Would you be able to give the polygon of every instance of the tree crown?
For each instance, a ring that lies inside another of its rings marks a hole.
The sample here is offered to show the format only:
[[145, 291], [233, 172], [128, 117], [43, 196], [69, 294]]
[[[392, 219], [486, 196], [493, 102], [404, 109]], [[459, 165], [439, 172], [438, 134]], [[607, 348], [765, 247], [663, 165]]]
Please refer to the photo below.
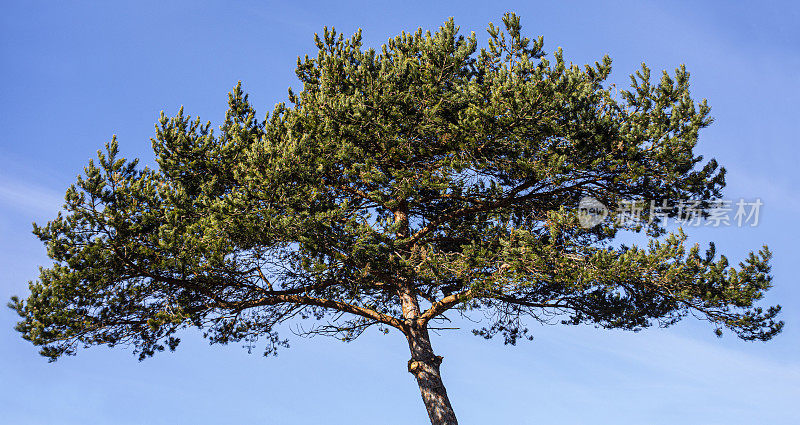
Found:
[[[318, 56], [298, 59], [296, 72], [303, 88], [260, 121], [239, 84], [229, 96], [227, 117], [217, 133], [209, 124], [182, 114], [160, 118], [152, 144], [158, 167], [151, 169], [119, 157], [117, 140], [112, 140], [66, 193], [64, 212], [34, 232], [46, 245], [54, 264], [42, 270], [26, 301], [15, 297], [10, 304], [22, 318], [16, 328], [53, 360], [84, 345], [133, 343], [142, 358], [178, 345], [177, 330], [194, 325], [213, 342], [266, 340], [267, 353], [286, 342], [275, 333], [278, 324], [291, 320], [312, 322], [303, 332], [330, 334], [350, 341], [371, 326], [408, 333], [412, 326], [427, 327], [454, 308], [465, 314], [479, 309], [487, 322], [474, 332], [487, 338], [500, 333], [509, 344], [526, 335], [525, 319], [636, 330], [655, 324], [667, 326], [692, 313], [747, 339], [767, 340], [780, 331], [779, 306], [762, 309], [755, 304], [770, 287], [769, 252], [765, 246], [734, 268], [711, 247], [703, 254], [698, 246], [686, 247], [684, 232], [668, 234], [661, 219], [644, 213], [650, 224], [642, 226], [608, 220], [588, 230], [580, 225], [577, 213], [580, 199], [588, 195], [612, 207], [624, 200], [668, 202], [692, 199], [706, 215], [724, 186], [724, 169], [694, 153], [700, 130], [711, 123], [709, 106], [690, 97], [688, 73], [682, 66], [654, 83], [645, 65], [631, 77], [631, 88], [621, 91], [606, 82], [612, 69], [610, 57], [583, 67], [565, 62], [561, 49], [545, 55], [542, 38], [524, 38], [518, 16], [507, 14], [501, 27], [490, 24], [488, 46], [479, 50], [475, 35], [461, 36], [452, 19], [435, 32], [403, 33], [376, 50], [362, 47], [360, 31], [348, 39], [329, 29], [315, 39]], [[653, 238], [645, 248], [612, 245], [619, 230], [645, 232]], [[411, 297], [420, 311], [412, 315], [403, 297]]]

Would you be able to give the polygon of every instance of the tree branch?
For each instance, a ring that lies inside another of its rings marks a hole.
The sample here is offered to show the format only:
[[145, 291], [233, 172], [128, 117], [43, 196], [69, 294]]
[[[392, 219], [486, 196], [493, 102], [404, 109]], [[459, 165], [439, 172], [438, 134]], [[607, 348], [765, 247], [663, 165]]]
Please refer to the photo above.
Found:
[[243, 308], [247, 308], [285, 303], [290, 303], [302, 305], [311, 305], [331, 309], [356, 315], [370, 319], [396, 328], [403, 332], [403, 323], [394, 317], [376, 311], [340, 301], [300, 295], [287, 295], [285, 294], [266, 297], [254, 301], [241, 303]]

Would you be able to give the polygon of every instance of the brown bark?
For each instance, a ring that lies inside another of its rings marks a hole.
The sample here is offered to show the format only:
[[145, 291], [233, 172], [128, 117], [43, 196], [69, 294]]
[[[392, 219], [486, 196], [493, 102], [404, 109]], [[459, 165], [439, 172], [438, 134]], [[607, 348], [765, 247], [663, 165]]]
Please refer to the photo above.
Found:
[[[441, 378], [440, 367], [443, 358], [434, 354], [431, 344], [427, 324], [429, 318], [422, 318], [415, 288], [401, 277], [397, 283], [399, 297], [402, 309], [403, 323], [402, 329], [406, 336], [411, 354], [411, 358], [408, 363], [408, 371], [415, 377], [432, 425], [457, 425], [457, 420]], [[393, 216], [398, 227], [396, 235], [399, 240], [409, 236], [408, 222], [408, 207], [406, 201], [401, 201]]]
[[419, 328], [411, 328], [407, 336], [412, 359], [408, 361], [408, 370], [416, 379], [432, 425], [454, 425], [458, 423], [449, 399], [441, 377], [440, 368], [442, 357], [434, 355], [426, 324]]
[[426, 321], [420, 320], [420, 310], [416, 296], [407, 288], [403, 288], [399, 294], [405, 321], [404, 332], [407, 338], [411, 355], [408, 365], [408, 370], [415, 378], [420, 389], [421, 396], [427, 410], [432, 425], [457, 425], [457, 420], [449, 399], [441, 377], [440, 368], [442, 357], [435, 355], [431, 343]]

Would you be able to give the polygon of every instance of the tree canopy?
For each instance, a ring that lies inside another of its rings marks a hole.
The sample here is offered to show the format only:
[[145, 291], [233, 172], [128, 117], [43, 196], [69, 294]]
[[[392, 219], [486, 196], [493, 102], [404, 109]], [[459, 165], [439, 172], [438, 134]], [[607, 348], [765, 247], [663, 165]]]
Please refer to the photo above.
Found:
[[[584, 67], [565, 62], [561, 49], [546, 55], [542, 40], [524, 37], [518, 16], [507, 14], [501, 26], [489, 25], [487, 46], [479, 49], [476, 34], [462, 35], [451, 19], [435, 32], [403, 33], [376, 50], [362, 46], [360, 31], [348, 39], [328, 28], [316, 38], [317, 56], [298, 58], [296, 73], [303, 87], [260, 120], [239, 83], [229, 96], [227, 117], [219, 129], [181, 112], [171, 118], [161, 115], [152, 144], [157, 167], [150, 168], [120, 157], [114, 138], [67, 191], [63, 212], [44, 226], [33, 225], [53, 261], [30, 286], [28, 299], [13, 298], [11, 305], [22, 318], [16, 328], [52, 360], [85, 346], [130, 344], [142, 358], [179, 344], [178, 330], [196, 326], [214, 343], [242, 341], [271, 353], [288, 342], [277, 334], [282, 323], [293, 323], [295, 331], [332, 335], [349, 342], [374, 325], [386, 333], [396, 329], [408, 338], [412, 356], [407, 368], [417, 377], [433, 423], [456, 423], [439, 376], [440, 357], [433, 355], [427, 330], [453, 312], [483, 319], [475, 333], [486, 338], [501, 335], [508, 344], [528, 336], [527, 323], [538, 321], [637, 330], [654, 325], [668, 326], [691, 314], [748, 340], [769, 340], [784, 324], [775, 318], [781, 308], [756, 306], [772, 283], [766, 246], [735, 266], [711, 247], [687, 246], [684, 232], [668, 233], [662, 218], [643, 211], [645, 226], [608, 219], [588, 230], [578, 222], [578, 203], [588, 195], [613, 208], [625, 200], [667, 202], [694, 200], [705, 215], [723, 192], [725, 169], [694, 153], [700, 130], [711, 123], [709, 106], [690, 97], [688, 73], [683, 66], [654, 80], [645, 64], [631, 77], [630, 87], [622, 90], [607, 82], [612, 67], [609, 56]], [[618, 245], [619, 231], [644, 232], [651, 242], [643, 247]]]

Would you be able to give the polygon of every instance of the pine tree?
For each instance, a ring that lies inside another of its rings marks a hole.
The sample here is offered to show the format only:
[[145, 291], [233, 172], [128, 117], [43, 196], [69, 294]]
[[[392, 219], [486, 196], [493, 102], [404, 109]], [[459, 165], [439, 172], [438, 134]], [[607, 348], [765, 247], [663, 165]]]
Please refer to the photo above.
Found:
[[[160, 118], [152, 144], [158, 168], [152, 169], [119, 157], [115, 138], [67, 191], [63, 213], [35, 231], [54, 262], [31, 284], [28, 299], [13, 298], [10, 305], [22, 317], [16, 328], [51, 361], [85, 346], [131, 344], [141, 358], [178, 346], [180, 330], [196, 326], [214, 343], [245, 341], [249, 346], [264, 345], [266, 355], [287, 344], [277, 333], [282, 322], [303, 323], [308, 332], [352, 340], [371, 327], [404, 335], [410, 348], [409, 372], [416, 378], [432, 424], [457, 424], [440, 372], [441, 358], [432, 349], [429, 330], [453, 311], [484, 318], [474, 333], [487, 339], [500, 334], [508, 344], [529, 336], [525, 323], [548, 321], [632, 330], [673, 324], [690, 313], [714, 324], [718, 334], [726, 327], [744, 340], [768, 340], [782, 330], [778, 306], [763, 309], [755, 304], [772, 285], [767, 247], [733, 267], [710, 246], [705, 253], [687, 244], [684, 232], [667, 233], [663, 217], [643, 212], [645, 225], [607, 219], [591, 229], [579, 224], [578, 205], [588, 195], [612, 209], [625, 200], [668, 202], [693, 200], [704, 215], [722, 195], [724, 169], [694, 153], [699, 131], [711, 123], [709, 106], [690, 97], [688, 73], [682, 66], [654, 83], [646, 65], [632, 76], [629, 90], [618, 90], [606, 82], [612, 69], [610, 57], [583, 68], [566, 62], [560, 49], [546, 56], [542, 40], [523, 37], [518, 16], [506, 14], [501, 27], [489, 24], [487, 46], [479, 50], [475, 35], [462, 36], [451, 18], [436, 32], [403, 33], [376, 50], [363, 48], [360, 31], [348, 39], [327, 28], [316, 38], [317, 56], [298, 59], [296, 71], [303, 88], [260, 121], [239, 84], [229, 96], [227, 116], [219, 130], [183, 114]], [[617, 245], [619, 232], [640, 232], [651, 239], [645, 247]]]

